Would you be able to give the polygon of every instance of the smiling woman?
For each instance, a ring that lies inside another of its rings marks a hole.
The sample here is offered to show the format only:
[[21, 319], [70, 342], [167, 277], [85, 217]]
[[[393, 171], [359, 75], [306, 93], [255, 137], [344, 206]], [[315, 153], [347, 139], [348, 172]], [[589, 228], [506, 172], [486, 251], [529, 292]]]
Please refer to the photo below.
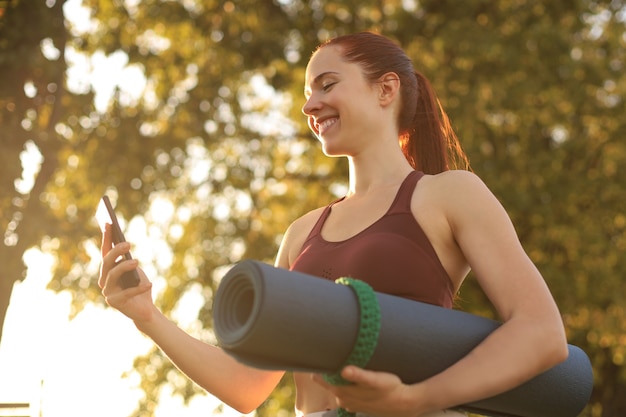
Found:
[[[302, 110], [327, 156], [346, 157], [349, 165], [349, 187], [345, 196], [296, 219], [285, 232], [275, 261], [277, 267], [314, 275], [316, 280], [349, 277], [367, 282], [374, 290], [451, 309], [455, 294], [472, 269], [503, 323], [457, 362], [420, 382], [406, 382], [391, 371], [371, 370], [347, 365], [340, 374], [349, 384], [333, 386], [316, 374], [294, 371], [296, 415], [318, 415], [328, 410], [346, 411], [386, 417], [417, 416], [429, 417], [459, 415], [453, 408], [506, 392], [566, 359], [568, 352], [563, 325], [556, 305], [543, 279], [522, 248], [507, 213], [484, 183], [468, 170], [468, 162], [430, 84], [396, 43], [378, 34], [366, 32], [335, 38], [319, 46], [308, 62], [304, 84], [306, 100]], [[115, 260], [131, 249], [129, 245], [113, 245], [111, 231], [106, 229], [102, 243], [102, 266], [99, 284], [106, 302], [130, 318], [141, 333], [148, 335], [170, 360], [196, 384], [244, 414], [253, 411], [268, 398], [283, 376], [285, 369], [261, 370], [238, 362], [220, 347], [202, 340], [171, 321], [153, 300], [154, 273], [140, 269], [137, 262]], [[141, 283], [135, 288], [123, 289], [119, 278], [127, 271], [138, 269]]]

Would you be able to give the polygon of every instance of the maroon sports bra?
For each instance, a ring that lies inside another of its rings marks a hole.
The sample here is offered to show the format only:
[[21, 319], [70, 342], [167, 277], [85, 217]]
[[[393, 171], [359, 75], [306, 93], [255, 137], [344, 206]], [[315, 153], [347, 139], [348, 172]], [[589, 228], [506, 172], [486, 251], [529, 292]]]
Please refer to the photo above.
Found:
[[321, 231], [326, 220], [330, 214], [334, 204], [342, 200], [337, 200], [326, 207], [304, 243], [301, 252], [290, 269], [331, 280], [343, 277], [349, 277], [362, 280], [370, 284], [375, 291], [450, 308], [453, 304], [453, 287], [450, 279], [432, 246], [411, 211], [411, 197], [418, 181], [424, 174], [418, 171], [412, 171], [403, 182], [391, 206], [383, 217], [353, 237], [339, 242], [329, 242], [322, 238]]

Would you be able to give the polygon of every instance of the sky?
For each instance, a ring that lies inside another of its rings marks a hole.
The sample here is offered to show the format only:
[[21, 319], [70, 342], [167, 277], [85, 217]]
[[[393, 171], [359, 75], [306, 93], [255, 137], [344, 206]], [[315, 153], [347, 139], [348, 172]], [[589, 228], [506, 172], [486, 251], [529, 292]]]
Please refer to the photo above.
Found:
[[[51, 277], [49, 270], [51, 260], [43, 254], [32, 251], [28, 255], [29, 272], [25, 280], [15, 285], [7, 315], [0, 350], [0, 402], [31, 403], [31, 415], [44, 417], [90, 415], [124, 416], [129, 414], [138, 395], [133, 389], [133, 382], [119, 378], [124, 371], [132, 368], [132, 355], [146, 350], [149, 344], [125, 323], [112, 311], [90, 307], [72, 321], [68, 320], [70, 300], [69, 295], [52, 293], [45, 288]], [[109, 398], [114, 395], [118, 401], [102, 401], [103, 394]], [[92, 404], [102, 404], [95, 411]], [[110, 343], [117, 340], [125, 343]]]
[[[0, 345], [0, 403], [29, 403], [31, 417], [126, 417], [132, 412], [143, 394], [138, 388], [139, 378], [131, 372], [134, 358], [147, 352], [154, 344], [135, 328], [131, 321], [113, 309], [90, 305], [72, 320], [69, 319], [71, 299], [68, 293], [55, 293], [45, 288], [51, 278], [52, 257], [36, 250], [29, 250], [24, 259], [28, 267], [28, 273], [25, 279], [14, 286]], [[68, 87], [76, 89], [93, 87], [96, 91], [96, 108], [105, 108], [116, 84], [132, 98], [140, 97], [142, 84], [136, 68], [128, 66], [124, 56], [114, 54], [108, 57], [97, 55], [90, 59], [75, 55], [67, 57], [72, 67], [68, 72]], [[182, 398], [163, 392], [155, 417], [211, 416], [220, 402], [210, 395], [198, 396], [187, 405], [183, 404]], [[79, 0], [67, 0], [64, 11], [77, 30], [88, 30], [91, 23]], [[27, 190], [40, 162], [36, 149], [27, 149], [24, 155], [24, 179], [15, 184]], [[191, 307], [186, 311], [177, 311], [176, 319], [183, 323], [193, 321], [201, 300], [192, 294], [186, 304]], [[138, 245], [147, 235], [131, 231], [126, 236]], [[55, 56], [54, 45], [42, 44], [44, 55]], [[241, 416], [226, 406], [223, 416]], [[92, 263], [99, 264], [98, 249], [94, 247]], [[119, 85], [119, 80], [135, 79], [127, 85]], [[142, 261], [140, 253], [135, 256]]]
[[[15, 285], [7, 315], [3, 337], [0, 346], [0, 403], [31, 403], [31, 417], [127, 417], [135, 408], [142, 394], [138, 387], [138, 377], [124, 378], [123, 374], [131, 370], [134, 357], [144, 353], [152, 346], [152, 342], [137, 331], [131, 321], [115, 310], [92, 306], [88, 307], [74, 319], [69, 322], [70, 302], [69, 294], [58, 294], [44, 288], [51, 278], [50, 268], [52, 261], [50, 257], [32, 249], [25, 258], [29, 265], [28, 274], [24, 281]], [[182, 399], [165, 393], [156, 417], [212, 415], [212, 411], [220, 402], [210, 396], [200, 396], [188, 406], [183, 405]], [[241, 415], [227, 408], [226, 415], [235, 416]]]

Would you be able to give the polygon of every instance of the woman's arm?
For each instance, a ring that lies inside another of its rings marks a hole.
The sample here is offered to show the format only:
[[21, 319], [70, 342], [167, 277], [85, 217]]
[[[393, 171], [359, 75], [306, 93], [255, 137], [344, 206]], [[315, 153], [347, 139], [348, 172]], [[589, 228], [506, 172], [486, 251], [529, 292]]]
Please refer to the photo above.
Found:
[[558, 308], [542, 276], [524, 251], [508, 215], [495, 197], [478, 177], [468, 172], [452, 171], [437, 176], [436, 201], [443, 210], [453, 237], [473, 271], [481, 287], [496, 309], [503, 324], [465, 357], [445, 371], [414, 387], [422, 393], [417, 398], [428, 398], [433, 408], [444, 408], [474, 401], [495, 395], [513, 388], [566, 359], [568, 352], [564, 328]]
[[104, 234], [102, 247], [103, 261], [99, 284], [107, 303], [132, 319], [139, 330], [152, 339], [174, 364], [180, 370], [200, 386], [230, 406], [243, 413], [249, 413], [259, 406], [269, 395], [282, 377], [283, 372], [270, 372], [250, 368], [238, 362], [218, 347], [203, 342], [189, 335], [164, 316], [152, 303], [151, 284], [143, 272], [139, 269], [140, 283], [138, 287], [124, 290], [116, 283], [123, 272], [137, 268], [137, 261], [125, 261], [115, 265], [115, 259], [129, 250], [130, 244], [121, 244], [112, 248], [109, 229]]
[[204, 389], [238, 411], [244, 413], [248, 413], [254, 410], [267, 398], [283, 376], [284, 372], [274, 372], [257, 370], [246, 366], [238, 362], [218, 347], [205, 343], [194, 338], [181, 329], [155, 309], [155, 313], [150, 320], [135, 323], [140, 330], [152, 339], [176, 366], [180, 370], [192, 380]]

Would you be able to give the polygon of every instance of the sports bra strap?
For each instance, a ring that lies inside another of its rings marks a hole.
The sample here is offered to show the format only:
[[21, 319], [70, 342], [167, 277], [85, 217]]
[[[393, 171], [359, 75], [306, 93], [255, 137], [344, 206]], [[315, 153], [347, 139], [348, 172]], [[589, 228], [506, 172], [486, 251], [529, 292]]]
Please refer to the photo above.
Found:
[[406, 212], [410, 212], [411, 208], [411, 201], [417, 182], [423, 177], [424, 173], [420, 171], [412, 171], [405, 179], [401, 185], [392, 204], [387, 213], [388, 214]]
[[321, 230], [327, 218], [330, 214], [333, 205], [340, 201], [346, 197], [341, 198], [336, 200], [326, 206], [306, 239], [308, 240], [312, 237], [321, 233]]
[[[418, 181], [423, 177], [424, 173], [420, 171], [412, 171], [403, 181], [390, 207], [385, 215], [395, 213], [410, 212], [411, 201], [414, 190]], [[306, 241], [307, 241], [314, 236], [319, 235], [327, 218], [330, 214], [332, 207], [337, 203], [343, 200], [345, 196], [334, 201], [325, 207], [322, 213], [307, 237]]]

